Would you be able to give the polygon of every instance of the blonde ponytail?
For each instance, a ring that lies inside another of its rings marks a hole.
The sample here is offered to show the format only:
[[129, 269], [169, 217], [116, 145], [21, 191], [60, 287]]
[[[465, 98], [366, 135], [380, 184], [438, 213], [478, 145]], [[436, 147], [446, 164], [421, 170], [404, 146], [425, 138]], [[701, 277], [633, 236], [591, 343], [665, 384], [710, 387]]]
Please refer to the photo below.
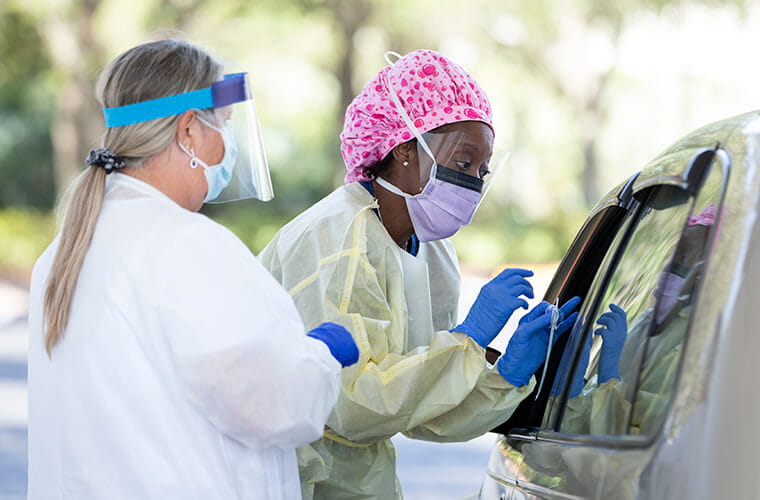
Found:
[[[96, 89], [98, 100], [103, 108], [116, 107], [208, 87], [221, 76], [222, 66], [204, 51], [182, 40], [168, 39], [143, 44], [129, 50], [114, 60], [101, 74]], [[79, 275], [96, 227], [104, 197], [107, 171], [103, 167], [91, 166], [73, 182], [68, 194], [68, 202], [65, 207], [59, 243], [45, 290], [43, 308], [45, 327], [45, 346], [49, 355], [64, 336]], [[164, 150], [174, 138], [179, 117], [171, 116], [137, 124], [107, 129], [103, 139], [103, 147], [123, 159], [129, 167], [140, 168], [144, 160]]]
[[53, 263], [44, 297], [43, 307], [47, 328], [45, 338], [45, 346], [49, 355], [62, 336], [67, 324], [76, 283], [96, 225], [104, 197], [106, 172], [103, 168], [92, 166], [77, 178], [70, 194], [70, 199], [64, 213], [63, 224], [58, 247]]

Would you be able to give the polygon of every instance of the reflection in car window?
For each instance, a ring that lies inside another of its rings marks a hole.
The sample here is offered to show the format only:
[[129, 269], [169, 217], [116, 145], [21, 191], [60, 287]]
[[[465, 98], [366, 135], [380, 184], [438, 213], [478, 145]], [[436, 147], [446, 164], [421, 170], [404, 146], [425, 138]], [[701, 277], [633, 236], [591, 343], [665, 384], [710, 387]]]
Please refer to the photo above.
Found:
[[716, 225], [717, 208], [720, 198], [722, 183], [722, 174], [719, 168], [713, 168], [695, 203], [685, 229], [667, 269], [663, 274], [656, 290], [657, 301], [654, 309], [652, 326], [648, 332], [644, 359], [640, 371], [628, 432], [651, 435], [659, 429], [672, 398], [690, 317], [693, 312], [693, 307], [698, 284], [704, 270], [710, 233]]
[[705, 249], [719, 199], [722, 177], [718, 168], [713, 168], [698, 198], [685, 198], [682, 191], [669, 187], [655, 187], [648, 194], [638, 212], [636, 225], [602, 296], [597, 310], [587, 316], [587, 323], [577, 333], [584, 332], [582, 354], [574, 376], [570, 378], [570, 391], [559, 429], [563, 432], [599, 435], [652, 434], [659, 428], [671, 398], [692, 306], [692, 298], [703, 264]]

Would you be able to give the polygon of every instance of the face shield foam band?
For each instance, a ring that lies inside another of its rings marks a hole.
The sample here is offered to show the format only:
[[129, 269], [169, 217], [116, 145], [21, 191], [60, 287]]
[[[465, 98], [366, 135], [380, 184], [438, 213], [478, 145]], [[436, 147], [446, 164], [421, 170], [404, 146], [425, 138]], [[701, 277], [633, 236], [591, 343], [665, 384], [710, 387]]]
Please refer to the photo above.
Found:
[[203, 109], [223, 107], [251, 99], [251, 93], [247, 83], [246, 73], [225, 74], [223, 81], [215, 82], [208, 88], [193, 91], [159, 98], [118, 107], [103, 109], [106, 128], [124, 126], [180, 114], [192, 109]]
[[481, 193], [483, 189], [484, 181], [481, 179], [438, 164], [435, 168], [435, 177], [444, 181]]
[[[272, 199], [274, 195], [254, 98], [245, 72], [224, 75], [224, 80], [215, 82], [206, 88], [113, 108], [107, 108], [103, 110], [107, 128], [124, 126], [181, 114], [190, 110], [222, 109], [231, 108], [224, 119], [224, 127], [212, 125], [199, 118], [200, 122], [221, 134], [224, 145], [224, 155], [221, 163], [211, 164], [206, 157], [204, 174], [208, 173], [207, 182], [209, 186], [206, 202], [220, 203], [251, 198], [267, 201]], [[221, 192], [217, 189], [222, 184]], [[217, 183], [218, 178], [224, 181]]]

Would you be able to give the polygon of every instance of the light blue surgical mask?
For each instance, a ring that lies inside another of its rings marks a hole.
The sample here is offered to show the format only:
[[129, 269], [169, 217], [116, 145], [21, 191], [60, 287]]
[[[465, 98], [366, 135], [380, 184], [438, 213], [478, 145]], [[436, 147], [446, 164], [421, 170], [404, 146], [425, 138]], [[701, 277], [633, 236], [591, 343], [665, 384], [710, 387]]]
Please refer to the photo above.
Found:
[[196, 156], [192, 148], [186, 148], [183, 144], [179, 143], [179, 147], [187, 154], [191, 157], [190, 167], [195, 168], [199, 165], [204, 168], [204, 173], [208, 186], [208, 190], [203, 203], [207, 203], [216, 199], [221, 193], [224, 188], [230, 183], [237, 158], [238, 150], [231, 126], [227, 125], [220, 128], [210, 123], [206, 120], [197, 115], [198, 119], [206, 126], [220, 133], [224, 146], [224, 154], [220, 163], [213, 165], [208, 165]]

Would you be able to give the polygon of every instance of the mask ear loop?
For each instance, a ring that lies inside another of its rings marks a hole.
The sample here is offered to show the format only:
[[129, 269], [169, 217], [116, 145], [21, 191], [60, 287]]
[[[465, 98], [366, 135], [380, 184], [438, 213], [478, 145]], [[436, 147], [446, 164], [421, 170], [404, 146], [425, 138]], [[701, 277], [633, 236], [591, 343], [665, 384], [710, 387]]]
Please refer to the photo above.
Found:
[[224, 133], [222, 128], [216, 125], [211, 123], [208, 119], [204, 118], [199, 115], [196, 115], [199, 121], [207, 127], [217, 132], [221, 135], [225, 134]]
[[200, 164], [204, 169], [208, 168], [208, 165], [196, 155], [193, 148], [189, 148], [178, 141], [177, 143], [180, 149], [186, 154], [190, 157], [189, 166], [193, 169], [197, 168]]
[[[411, 119], [404, 109], [398, 96], [392, 87], [388, 76], [390, 69], [385, 76], [385, 85], [401, 117], [410, 131], [412, 132], [420, 145], [433, 162], [433, 176], [434, 174], [437, 163], [433, 154], [428, 145]], [[390, 51], [385, 53], [385, 59], [392, 68], [395, 64], [395, 62], [391, 62], [389, 56], [396, 56], [398, 60], [402, 57], [397, 53]]]
[[402, 55], [394, 51], [387, 51], [384, 55], [384, 59], [385, 59], [389, 66], [393, 66], [396, 62], [390, 60], [390, 56], [394, 56], [397, 62], [397, 60], [403, 57]]
[[[205, 169], [209, 168], [208, 164], [207, 164], [197, 156], [193, 148], [186, 146], [179, 141], [177, 143], [181, 150], [191, 157], [189, 164], [190, 168], [195, 169], [200, 165]], [[204, 125], [214, 130], [223, 135], [223, 131], [202, 117], [199, 110], [194, 110], [196, 118]]]

